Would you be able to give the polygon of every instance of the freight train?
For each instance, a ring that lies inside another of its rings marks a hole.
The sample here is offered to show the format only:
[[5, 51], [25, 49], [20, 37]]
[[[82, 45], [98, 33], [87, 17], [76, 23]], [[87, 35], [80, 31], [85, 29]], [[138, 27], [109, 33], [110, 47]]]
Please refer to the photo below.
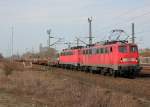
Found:
[[106, 75], [111, 75], [115, 77], [123, 75], [123, 76], [134, 77], [138, 75], [141, 69], [140, 65], [139, 64], [139, 57], [138, 48], [136, 44], [132, 43], [128, 43], [128, 41], [108, 41], [102, 44], [94, 44], [90, 46], [84, 46], [86, 47], [81, 46], [73, 47], [69, 49], [63, 49], [59, 56], [58, 62], [56, 63], [55, 64], [55, 65], [63, 68], [74, 69], [85, 71], [93, 72], [95, 71], [101, 74]]

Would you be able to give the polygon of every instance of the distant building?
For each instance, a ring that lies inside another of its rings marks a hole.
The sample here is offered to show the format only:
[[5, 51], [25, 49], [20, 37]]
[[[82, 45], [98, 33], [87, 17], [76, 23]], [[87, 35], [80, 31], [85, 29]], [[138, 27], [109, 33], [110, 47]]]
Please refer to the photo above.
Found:
[[42, 43], [41, 45], [40, 43], [39, 50], [40, 54], [41, 52], [45, 52], [48, 51], [49, 47], [43, 47]]
[[38, 55], [41, 57], [55, 57], [57, 53], [56, 49], [47, 47], [43, 47], [43, 45], [41, 43], [39, 46], [39, 51]]

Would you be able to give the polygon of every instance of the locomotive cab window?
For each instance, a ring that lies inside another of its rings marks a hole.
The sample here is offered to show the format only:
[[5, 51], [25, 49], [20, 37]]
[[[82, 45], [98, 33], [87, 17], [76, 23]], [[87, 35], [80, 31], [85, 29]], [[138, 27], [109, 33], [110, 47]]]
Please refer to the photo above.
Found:
[[130, 46], [130, 52], [137, 52], [138, 51], [137, 46]]
[[119, 46], [119, 52], [124, 53], [128, 52], [127, 51], [127, 46]]

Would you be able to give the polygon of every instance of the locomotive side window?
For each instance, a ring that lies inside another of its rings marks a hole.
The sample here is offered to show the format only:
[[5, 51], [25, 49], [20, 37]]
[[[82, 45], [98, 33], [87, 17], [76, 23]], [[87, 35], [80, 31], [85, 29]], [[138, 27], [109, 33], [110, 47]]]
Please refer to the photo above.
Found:
[[88, 54], [88, 50], [86, 50], [86, 54]]
[[70, 52], [70, 55], [74, 55], [74, 52]]
[[109, 53], [109, 49], [107, 48], [97, 48], [95, 51], [96, 54], [102, 54]]
[[58, 55], [62, 56], [62, 52]]
[[106, 49], [105, 47], [105, 52], [103, 53], [108, 53], [109, 52], [107, 47]]
[[84, 54], [86, 54], [86, 50], [84, 50]]
[[104, 55], [106, 51], [105, 50], [107, 49], [103, 48], [102, 47], [102, 51]]
[[69, 52], [66, 52], [66, 55], [69, 55]]
[[64, 56], [73, 55], [73, 52], [62, 52], [61, 55]]
[[66, 57], [68, 54], [68, 52], [65, 52]]
[[71, 55], [71, 52], [67, 52], [67, 55]]
[[92, 49], [89, 49], [89, 54], [92, 54]]
[[97, 55], [99, 52], [99, 48], [97, 48], [96, 51]]
[[92, 54], [96, 54], [97, 52], [96, 53], [97, 49], [95, 48], [92, 49]]
[[85, 50], [83, 50], [82, 53], [85, 54]]
[[124, 53], [128, 52], [127, 51], [127, 46], [119, 46], [119, 52]]
[[112, 51], [112, 47], [110, 47], [110, 54]]
[[67, 52], [65, 52], [64, 54], [66, 57], [67, 53]]
[[104, 47], [103, 49], [102, 47], [100, 53], [102, 53], [103, 55], [104, 51]]
[[137, 46], [130, 46], [130, 52], [137, 52], [138, 51]]

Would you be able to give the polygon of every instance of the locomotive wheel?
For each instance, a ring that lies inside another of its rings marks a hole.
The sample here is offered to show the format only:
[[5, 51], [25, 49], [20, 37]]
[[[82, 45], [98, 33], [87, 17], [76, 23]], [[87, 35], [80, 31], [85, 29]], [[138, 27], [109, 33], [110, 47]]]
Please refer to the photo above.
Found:
[[102, 75], [104, 75], [104, 69], [102, 69], [101, 72]]
[[89, 69], [89, 72], [92, 73], [93, 73], [93, 71], [90, 67]]
[[115, 77], [115, 79], [118, 75], [117, 76], [118, 72], [119, 71], [113, 70], [113, 77]]
[[85, 67], [85, 72], [88, 72], [88, 67]]
[[137, 73], [134, 69], [131, 73], [130, 71], [129, 78], [134, 79], [137, 75]]
[[71, 69], [73, 72], [74, 70], [74, 66], [72, 64]]
[[83, 72], [86, 72], [86, 67], [83, 67]]
[[76, 69], [78, 70], [76, 71], [78, 71], [82, 70], [81, 69], [80, 65], [79, 67], [78, 65]]
[[103, 68], [101, 72], [102, 75], [106, 76], [106, 68]]
[[101, 69], [100, 69], [97, 71], [99, 75], [100, 73], [101, 75]]
[[81, 69], [82, 73], [84, 71], [84, 67], [82, 65]]
[[99, 68], [98, 73], [101, 74], [102, 74], [102, 69]]
[[113, 74], [113, 69], [109, 69], [109, 76], [112, 76]]
[[78, 66], [77, 67], [76, 65], [74, 69], [78, 71]]

